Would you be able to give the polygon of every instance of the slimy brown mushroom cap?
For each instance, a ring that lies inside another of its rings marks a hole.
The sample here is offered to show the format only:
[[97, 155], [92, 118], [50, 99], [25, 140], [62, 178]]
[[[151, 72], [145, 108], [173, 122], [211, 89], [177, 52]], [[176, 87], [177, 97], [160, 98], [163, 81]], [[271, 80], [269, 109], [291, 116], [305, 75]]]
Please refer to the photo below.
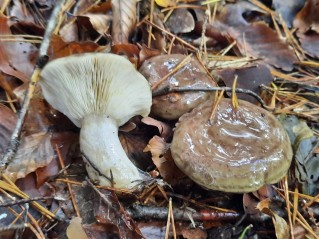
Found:
[[[194, 92], [170, 93], [160, 96], [153, 97], [153, 102], [151, 110], [152, 114], [158, 117], [170, 120], [174, 120], [191, 110], [199, 104], [207, 100], [209, 97], [215, 95], [211, 92], [195, 91]], [[212, 87], [216, 86], [215, 82], [208, 76], [204, 69], [195, 57], [192, 57], [189, 62], [175, 73], [171, 75], [168, 79], [159, 85], [157, 89], [167, 86], [176, 87], [188, 87], [195, 88]], [[173, 54], [169, 55], [161, 55], [150, 58], [143, 63], [139, 70], [146, 78], [152, 86], [157, 83], [165, 76], [175, 69], [174, 68], [186, 58], [186, 56], [181, 54]]]
[[288, 171], [292, 158], [292, 151], [289, 138], [285, 130], [280, 123], [272, 114], [265, 110], [248, 102], [239, 100], [239, 109], [234, 109], [230, 99], [222, 99], [214, 115], [210, 120], [212, 109], [212, 103], [208, 101], [202, 104], [189, 113], [182, 116], [177, 124], [172, 143], [171, 148], [172, 155], [177, 166], [188, 176], [199, 185], [209, 189], [231, 192], [248, 192], [257, 190], [265, 184], [270, 184], [278, 182]]

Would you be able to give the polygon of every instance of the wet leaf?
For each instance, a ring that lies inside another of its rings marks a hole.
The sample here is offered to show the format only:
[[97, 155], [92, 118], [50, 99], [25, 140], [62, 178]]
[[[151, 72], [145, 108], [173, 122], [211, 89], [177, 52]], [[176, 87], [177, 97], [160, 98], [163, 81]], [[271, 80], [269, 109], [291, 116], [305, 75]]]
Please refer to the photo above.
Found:
[[121, 43], [128, 43], [129, 37], [136, 23], [136, 6], [137, 0], [128, 0], [124, 1], [118, 0], [113, 0], [112, 3], [113, 18], [112, 27], [112, 32], [113, 42], [114, 44]]
[[35, 171], [37, 168], [47, 166], [54, 157], [54, 151], [51, 144], [51, 135], [47, 133], [38, 133], [22, 138], [20, 146], [13, 161], [9, 164], [5, 172], [6, 175], [10, 177], [12, 181], [25, 177], [28, 174]]

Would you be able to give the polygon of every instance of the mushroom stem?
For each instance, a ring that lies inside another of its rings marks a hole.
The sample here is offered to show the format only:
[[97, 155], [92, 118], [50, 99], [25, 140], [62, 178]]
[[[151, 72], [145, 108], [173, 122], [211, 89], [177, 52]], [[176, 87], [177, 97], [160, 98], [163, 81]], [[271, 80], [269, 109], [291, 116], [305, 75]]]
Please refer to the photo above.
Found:
[[142, 176], [132, 162], [128, 158], [118, 138], [118, 126], [115, 120], [108, 116], [98, 115], [88, 115], [83, 120], [80, 135], [80, 140], [81, 150], [86, 161], [88, 161], [87, 170], [91, 179], [99, 181], [99, 185], [109, 186], [113, 186], [117, 188], [131, 188], [137, 185], [142, 180]]

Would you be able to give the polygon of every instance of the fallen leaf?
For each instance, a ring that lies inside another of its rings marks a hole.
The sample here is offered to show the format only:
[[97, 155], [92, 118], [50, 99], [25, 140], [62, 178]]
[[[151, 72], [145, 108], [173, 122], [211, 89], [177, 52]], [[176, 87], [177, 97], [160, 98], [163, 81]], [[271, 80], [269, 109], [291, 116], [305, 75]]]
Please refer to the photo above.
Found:
[[1, 114], [0, 120], [0, 157], [2, 157], [1, 155], [4, 154], [8, 146], [9, 141], [11, 137], [11, 135], [14, 129], [16, 124], [17, 118], [16, 114], [10, 109], [2, 104], [0, 104], [0, 116]]
[[[17, 70], [9, 63], [13, 60], [10, 56], [6, 48], [7, 48], [7, 43], [1, 42], [0, 43], [0, 70], [4, 73], [15, 77], [19, 79], [23, 82], [28, 82], [28, 77], [24, 73]], [[12, 35], [8, 25], [7, 19], [5, 16], [1, 16], [0, 19], [0, 36], [3, 35]], [[28, 61], [24, 63], [28, 65]]]
[[179, 33], [188, 33], [192, 31], [194, 29], [195, 25], [195, 21], [193, 16], [187, 9], [183, 8], [179, 9], [177, 9], [173, 11], [173, 12], [166, 22], [165, 24], [171, 32], [176, 34]]
[[[261, 64], [256, 65], [238, 68], [228, 68], [221, 70], [217, 70], [215, 71], [223, 80], [227, 87], [233, 87], [233, 82], [237, 75], [237, 83], [236, 88], [241, 88], [250, 90], [254, 92], [259, 96], [261, 92], [260, 87], [262, 84], [267, 86], [273, 81], [273, 77], [270, 72], [269, 68]], [[256, 104], [257, 100], [254, 97], [244, 94], [237, 93], [239, 99], [243, 99], [251, 102]]]
[[260, 210], [262, 212], [272, 217], [272, 220], [275, 228], [277, 239], [284, 239], [289, 238], [290, 234], [289, 233], [289, 228], [287, 223], [285, 220], [272, 210], [270, 209], [270, 205], [271, 201], [268, 197], [268, 199], [263, 200], [257, 204], [256, 208]]
[[278, 37], [277, 33], [264, 23], [260, 22], [258, 23], [253, 23], [248, 26], [242, 26], [235, 28], [230, 28], [228, 32], [237, 42], [237, 46], [243, 55], [247, 54], [254, 57], [258, 59], [263, 59], [267, 63], [272, 65], [285, 71], [291, 71], [293, 68], [293, 64], [298, 61], [297, 57], [296, 57], [292, 48], [290, 48], [284, 40]]
[[151, 152], [153, 161], [160, 173], [164, 180], [170, 184], [170, 185], [174, 185], [178, 183], [181, 179], [186, 177], [184, 173], [182, 173], [176, 165], [170, 153], [166, 151], [169, 149], [169, 145], [165, 142], [163, 138], [156, 136], [154, 136], [149, 142], [147, 146], [145, 148], [143, 152]]
[[176, 0], [155, 0], [156, 4], [161, 7], [171, 7], [176, 5]]
[[113, 21], [112, 24], [112, 32], [113, 44], [124, 43], [128, 43], [130, 34], [131, 34], [134, 27], [135, 27], [136, 21], [136, 6], [137, 0], [128, 0], [124, 1], [118, 0], [112, 0]]
[[72, 218], [69, 225], [66, 230], [66, 232], [68, 239], [86, 239], [88, 238], [85, 232], [82, 227], [82, 219], [78, 217], [73, 217], [75, 218]]
[[311, 31], [303, 33], [299, 31], [297, 31], [297, 36], [300, 42], [302, 48], [306, 53], [312, 57], [316, 57], [319, 58], [319, 34], [313, 31]]
[[35, 171], [37, 168], [47, 166], [54, 157], [54, 151], [51, 144], [51, 134], [41, 132], [41, 133], [34, 134], [26, 137], [22, 138], [20, 146], [12, 162], [8, 166], [5, 172], [6, 175], [13, 181], [24, 177], [28, 174]]
[[280, 0], [273, 0], [272, 3], [272, 5], [278, 15], [281, 14], [282, 17], [289, 28], [291, 28], [293, 25], [293, 21], [296, 15], [304, 5], [306, 1], [304, 0], [288, 0], [284, 1]]
[[150, 117], [145, 117], [140, 120], [145, 124], [157, 127], [158, 131], [159, 131], [159, 135], [166, 140], [167, 139], [172, 136], [172, 128], [167, 124], [163, 122]]
[[312, 30], [318, 33], [319, 33], [319, 17], [318, 13], [319, 7], [319, 1], [317, 0], [308, 0], [304, 6], [301, 11], [298, 12], [293, 23], [294, 27], [296, 28], [303, 33], [308, 32], [306, 31]]

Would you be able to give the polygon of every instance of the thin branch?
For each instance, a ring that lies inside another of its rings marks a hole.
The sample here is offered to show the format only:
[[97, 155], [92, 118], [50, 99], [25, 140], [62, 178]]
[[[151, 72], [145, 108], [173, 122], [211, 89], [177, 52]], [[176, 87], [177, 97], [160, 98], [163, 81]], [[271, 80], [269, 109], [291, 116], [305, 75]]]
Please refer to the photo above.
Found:
[[[183, 92], [187, 92], [194, 91], [192, 92], [199, 91], [203, 91], [207, 92], [214, 91], [220, 91], [224, 90], [226, 92], [232, 92], [234, 88], [230, 87], [173, 87], [167, 86], [155, 91], [153, 91], [153, 97], [164, 95], [170, 93]], [[269, 110], [268, 106], [266, 104], [259, 95], [254, 92], [250, 90], [240, 88], [236, 88], [235, 91], [237, 93], [242, 93], [247, 94], [253, 97], [260, 103], [262, 108]]]
[[51, 196], [49, 197], [38, 197], [25, 199], [15, 200], [17, 201], [12, 201], [8, 202], [0, 203], [0, 207], [7, 207], [19, 204], [30, 203], [28, 202], [39, 201], [51, 199], [55, 199], [56, 198]]
[[60, 0], [56, 5], [52, 13], [47, 25], [43, 40], [40, 47], [39, 51], [39, 55], [37, 61], [35, 69], [32, 74], [28, 89], [25, 95], [24, 99], [19, 115], [16, 125], [11, 137], [7, 150], [0, 163], [0, 167], [2, 172], [6, 169], [7, 165], [11, 163], [15, 155], [20, 143], [19, 140], [22, 129], [24, 122], [29, 106], [32, 97], [36, 86], [39, 80], [39, 76], [42, 69], [46, 64], [49, 60], [47, 54], [52, 34], [55, 29], [57, 22], [59, 14], [64, 4], [65, 0]]

